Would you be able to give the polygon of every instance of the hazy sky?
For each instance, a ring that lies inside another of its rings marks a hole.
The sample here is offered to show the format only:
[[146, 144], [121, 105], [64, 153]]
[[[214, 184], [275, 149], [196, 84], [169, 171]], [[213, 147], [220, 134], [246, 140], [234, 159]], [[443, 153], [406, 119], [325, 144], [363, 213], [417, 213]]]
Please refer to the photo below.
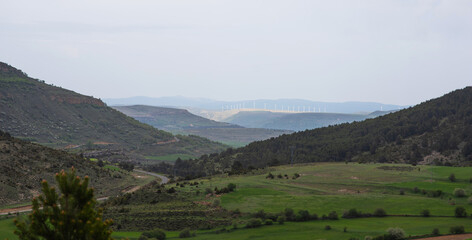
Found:
[[84, 94], [102, 98], [141, 96], [157, 97], [178, 95], [228, 100], [271, 98], [300, 98], [319, 101], [373, 101], [395, 104], [414, 104], [472, 84], [472, 0], [418, 1], [396, 0], [389, 1], [281, 0], [171, 0], [167, 1], [151, 0], [88, 0], [72, 1], [68, 0], [48, 1], [0, 0], [0, 60], [22, 69], [31, 76]]

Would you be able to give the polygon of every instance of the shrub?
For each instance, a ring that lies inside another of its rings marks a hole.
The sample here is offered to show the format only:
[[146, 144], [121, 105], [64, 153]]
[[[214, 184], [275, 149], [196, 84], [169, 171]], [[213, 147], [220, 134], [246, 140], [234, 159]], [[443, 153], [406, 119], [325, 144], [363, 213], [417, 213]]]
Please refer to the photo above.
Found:
[[450, 233], [453, 234], [461, 234], [465, 232], [464, 226], [454, 226], [450, 228]]
[[326, 225], [325, 228], [325, 230], [331, 230], [332, 229], [330, 225]]
[[381, 208], [379, 208], [375, 210], [373, 214], [375, 217], [385, 217], [387, 215], [385, 210]]
[[344, 212], [343, 216], [341, 217], [346, 218], [357, 218], [361, 216], [361, 213], [359, 212], [354, 208], [348, 211]]
[[466, 196], [465, 191], [465, 190], [461, 188], [457, 188], [455, 189], [454, 190], [453, 195], [456, 197], [464, 197]]
[[284, 224], [284, 223], [286, 219], [284, 216], [278, 216], [277, 221], [280, 225]]
[[291, 221], [295, 220], [295, 215], [293, 209], [289, 208], [287, 208], [285, 209], [283, 214], [285, 215], [286, 219], [286, 220]]
[[328, 215], [328, 219], [333, 220], [338, 220], [338, 214], [334, 211], [330, 212]]
[[421, 211], [421, 215], [424, 217], [430, 217], [430, 211], [428, 209], [424, 209], [426, 210]]
[[282, 174], [278, 174], [277, 177], [277, 178], [281, 179], [283, 177]]
[[137, 239], [140, 240], [148, 240], [149, 238], [143, 235], [142, 235]]
[[418, 187], [414, 187], [413, 192], [415, 193], [419, 193], [420, 191]]
[[310, 215], [308, 211], [306, 210], [301, 210], [298, 213], [297, 217], [296, 215], [296, 221], [309, 221], [310, 219]]
[[159, 240], [163, 240], [167, 238], [166, 237], [165, 232], [159, 229], [153, 229], [155, 230], [147, 231], [142, 233], [142, 236], [144, 236], [148, 238], [155, 238]]
[[262, 226], [262, 221], [259, 219], [252, 219], [248, 221], [246, 225], [246, 228], [256, 228]]
[[230, 192], [232, 192], [236, 189], [236, 185], [233, 183], [229, 183], [227, 187]]
[[400, 240], [405, 239], [405, 235], [406, 235], [403, 229], [399, 228], [391, 228], [387, 229], [388, 236], [393, 240]]
[[265, 214], [264, 210], [260, 210], [254, 214], [254, 217], [257, 218], [264, 219], [262, 220], [266, 219], [266, 212]]
[[468, 204], [471, 205], [472, 205], [472, 196], [468, 198]]
[[271, 173], [270, 173], [265, 177], [268, 179], [274, 179], [274, 175]]
[[452, 172], [448, 178], [451, 182], [456, 182], [456, 178], [454, 174]]
[[405, 195], [405, 191], [404, 190], [400, 190], [400, 195]]
[[344, 227], [343, 232], [347, 232], [347, 227]]
[[181, 232], [179, 234], [179, 238], [187, 238], [191, 237], [191, 234], [190, 229], [186, 228], [188, 229], [185, 229]]
[[273, 225], [273, 221], [271, 219], [267, 219], [265, 222], [265, 225]]
[[205, 190], [205, 194], [212, 194], [213, 192], [214, 191], [210, 188], [206, 188]]
[[456, 207], [455, 212], [455, 217], [459, 218], [463, 218], [467, 217], [467, 213], [464, 207]]
[[440, 234], [440, 232], [438, 228], [434, 228], [432, 232], [432, 235], [437, 236], [441, 235]]

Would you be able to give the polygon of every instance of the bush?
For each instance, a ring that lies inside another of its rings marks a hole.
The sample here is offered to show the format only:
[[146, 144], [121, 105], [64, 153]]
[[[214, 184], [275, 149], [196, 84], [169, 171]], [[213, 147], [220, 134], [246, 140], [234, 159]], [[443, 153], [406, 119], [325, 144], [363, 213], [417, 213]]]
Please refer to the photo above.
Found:
[[255, 218], [259, 218], [263, 220], [266, 219], [267, 214], [266, 214], [264, 210], [260, 210], [254, 214], [254, 216]]
[[454, 226], [450, 228], [450, 233], [453, 234], [460, 234], [465, 233], [465, 231], [464, 226]]
[[205, 194], [212, 194], [213, 192], [214, 191], [210, 188], [206, 188], [205, 190]]
[[393, 240], [400, 240], [405, 239], [405, 235], [406, 235], [403, 229], [399, 228], [391, 228], [387, 229], [388, 236]]
[[339, 218], [338, 219], [338, 215], [335, 211], [331, 211], [333, 212], [330, 212], [327, 218], [331, 220], [338, 220]]
[[278, 216], [277, 221], [280, 225], [284, 224], [284, 223], [286, 219], [284, 216]]
[[191, 234], [190, 229], [186, 228], [188, 229], [185, 229], [181, 232], [179, 234], [179, 238], [187, 238], [191, 237]]
[[440, 232], [438, 228], [434, 228], [432, 232], [432, 235], [437, 236], [441, 235], [440, 234]]
[[236, 185], [233, 183], [229, 183], [227, 187], [230, 192], [232, 192], [236, 189]]
[[405, 191], [404, 190], [400, 190], [400, 195], [405, 195]]
[[310, 215], [308, 211], [306, 210], [301, 210], [298, 213], [297, 217], [296, 215], [296, 221], [309, 221], [310, 219]]
[[283, 215], [285, 215], [286, 220], [291, 221], [295, 220], [295, 215], [293, 209], [289, 208], [286, 208], [284, 211]]
[[455, 217], [459, 218], [463, 218], [467, 217], [467, 213], [464, 207], [456, 207], [455, 212]]
[[274, 179], [274, 175], [271, 173], [270, 173], [265, 177], [268, 179]]
[[454, 174], [453, 173], [451, 174], [450, 175], [448, 178], [451, 182], [456, 182], [456, 178]]
[[385, 210], [381, 208], [379, 208], [375, 210], [373, 214], [375, 217], [385, 217], [387, 215]]
[[250, 219], [246, 225], [246, 228], [256, 228], [262, 226], [262, 221], [259, 219], [251, 219], [251, 221]]
[[421, 215], [424, 217], [430, 217], [430, 211], [428, 209], [424, 209], [426, 210], [421, 211]]
[[472, 196], [468, 198], [468, 204], [471, 205], [472, 205]]
[[273, 221], [269, 219], [268, 218], [265, 222], [265, 225], [273, 225]]
[[357, 218], [361, 216], [361, 213], [359, 212], [354, 208], [348, 211], [344, 212], [343, 216], [341, 217], [344, 218]]
[[418, 187], [414, 187], [413, 192], [415, 193], [419, 193], [420, 191]]
[[457, 188], [455, 189], [454, 190], [453, 195], [456, 197], [464, 197], [466, 196], [465, 191], [465, 190], [461, 188]]
[[144, 236], [148, 238], [155, 238], [159, 240], [163, 240], [166, 239], [166, 235], [165, 232], [159, 229], [154, 229], [154, 230], [143, 232], [141, 236]]
[[332, 229], [330, 225], [326, 225], [325, 228], [325, 230], [331, 230]]

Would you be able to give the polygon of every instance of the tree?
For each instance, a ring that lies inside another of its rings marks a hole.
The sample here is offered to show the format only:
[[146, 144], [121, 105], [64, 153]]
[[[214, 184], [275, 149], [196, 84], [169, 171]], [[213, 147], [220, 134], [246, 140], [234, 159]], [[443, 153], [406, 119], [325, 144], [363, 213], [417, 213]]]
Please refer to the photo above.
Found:
[[28, 215], [28, 219], [24, 221], [15, 220], [16, 229], [15, 233], [21, 240], [46, 239], [62, 239], [73, 240], [92, 239], [96, 240], [111, 239], [112, 230], [110, 228], [111, 220], [102, 221], [102, 209], [95, 210], [96, 201], [94, 197], [93, 189], [88, 187], [89, 179], [87, 175], [83, 180], [75, 174], [75, 170], [73, 166], [68, 174], [63, 170], [55, 176], [56, 182], [61, 194], [59, 197], [54, 187], [50, 187], [47, 181], [43, 180], [41, 184], [43, 193], [38, 197], [33, 198], [32, 204], [33, 206], [32, 213]]
[[456, 182], [456, 179], [455, 174], [451, 173], [449, 177], [447, 178], [452, 182]]
[[456, 207], [455, 212], [455, 217], [459, 218], [463, 218], [467, 217], [467, 213], [464, 207]]

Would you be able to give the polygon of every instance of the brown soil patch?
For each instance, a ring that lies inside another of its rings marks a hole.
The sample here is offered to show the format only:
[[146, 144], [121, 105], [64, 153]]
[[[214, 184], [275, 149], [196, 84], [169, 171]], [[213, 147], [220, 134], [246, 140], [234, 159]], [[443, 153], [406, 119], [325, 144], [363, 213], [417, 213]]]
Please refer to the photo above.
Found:
[[355, 176], [351, 176], [350, 179], [356, 180], [360, 179], [359, 178]]
[[420, 240], [466, 240], [472, 238], [472, 234], [461, 234], [457, 235], [441, 236], [437, 237], [423, 238]]
[[32, 209], [32, 205], [27, 205], [29, 206], [24, 206], [12, 208], [6, 209], [0, 209], [0, 214], [11, 213], [21, 212], [24, 211], [28, 211]]

